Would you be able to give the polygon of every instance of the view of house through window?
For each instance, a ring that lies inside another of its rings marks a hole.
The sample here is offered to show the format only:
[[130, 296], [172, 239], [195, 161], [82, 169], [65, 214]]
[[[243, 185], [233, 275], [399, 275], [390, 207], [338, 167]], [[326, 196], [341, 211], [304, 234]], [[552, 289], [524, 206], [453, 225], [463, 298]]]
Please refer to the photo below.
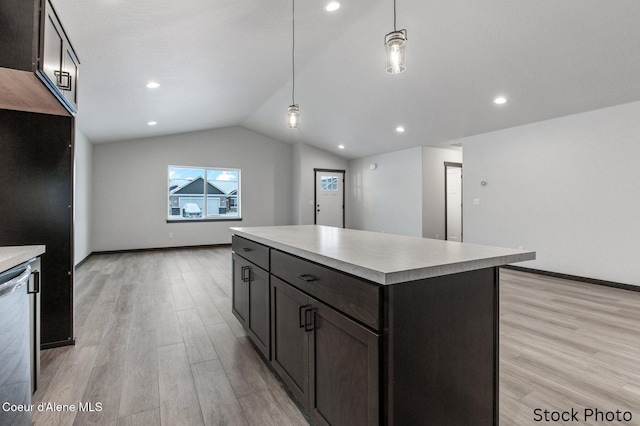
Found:
[[211, 168], [176, 166], [168, 166], [168, 220], [201, 219], [236, 219], [241, 217], [240, 210], [240, 169]]

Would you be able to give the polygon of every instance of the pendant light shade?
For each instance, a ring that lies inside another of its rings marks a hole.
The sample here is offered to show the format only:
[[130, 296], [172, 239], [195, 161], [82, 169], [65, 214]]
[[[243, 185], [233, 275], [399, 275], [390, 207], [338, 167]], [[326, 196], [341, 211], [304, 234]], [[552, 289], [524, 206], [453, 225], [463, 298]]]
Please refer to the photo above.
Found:
[[385, 42], [387, 54], [387, 61], [386, 72], [392, 74], [396, 74], [404, 72], [406, 68], [405, 50], [407, 38], [405, 29], [400, 31], [393, 31], [385, 36]]
[[288, 106], [288, 128], [291, 129], [297, 129], [299, 126], [299, 105], [295, 104]]
[[393, 1], [393, 10], [394, 30], [385, 36], [385, 42], [387, 57], [386, 72], [392, 74], [396, 74], [404, 72], [406, 69], [406, 63], [405, 50], [407, 39], [407, 32], [405, 29], [401, 30], [397, 30], [396, 25], [396, 0]]

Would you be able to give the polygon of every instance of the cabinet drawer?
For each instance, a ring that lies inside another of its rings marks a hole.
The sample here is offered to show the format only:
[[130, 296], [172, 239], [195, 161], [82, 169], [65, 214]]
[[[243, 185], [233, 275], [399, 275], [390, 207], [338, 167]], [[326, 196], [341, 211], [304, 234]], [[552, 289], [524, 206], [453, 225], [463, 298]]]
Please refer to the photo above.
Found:
[[277, 276], [321, 301], [377, 330], [381, 329], [381, 304], [380, 287], [354, 277], [273, 249], [271, 255], [271, 273]]
[[269, 248], [260, 244], [238, 236], [233, 235], [232, 238], [232, 251], [241, 256], [264, 269], [264, 270], [269, 271]]

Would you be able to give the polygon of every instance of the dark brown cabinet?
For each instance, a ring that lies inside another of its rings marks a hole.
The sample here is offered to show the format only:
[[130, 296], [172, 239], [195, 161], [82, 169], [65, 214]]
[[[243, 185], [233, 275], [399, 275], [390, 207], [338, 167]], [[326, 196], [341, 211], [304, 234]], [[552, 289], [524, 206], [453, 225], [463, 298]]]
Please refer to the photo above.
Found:
[[37, 68], [39, 41], [40, 10], [41, 0], [2, 0], [0, 18], [0, 67], [26, 71], [35, 72]]
[[309, 316], [309, 297], [303, 293], [279, 279], [272, 276], [271, 285], [271, 321], [272, 343], [272, 365], [298, 401], [304, 406], [308, 407], [309, 395], [309, 339], [308, 332], [305, 328], [305, 315]]
[[314, 300], [311, 307], [310, 360], [310, 393], [309, 410], [320, 424], [331, 425], [378, 425], [380, 413], [379, 406], [379, 336], [334, 310]]
[[[74, 136], [77, 89], [78, 59], [49, 0], [2, 0], [0, 8], [0, 153], [0, 177], [5, 184], [0, 192], [3, 201], [0, 205], [0, 245], [46, 245], [46, 252], [42, 257], [42, 267], [45, 272], [42, 277], [41, 312], [41, 345], [43, 349], [74, 344], [73, 282], [74, 278], [73, 233], [73, 192]], [[73, 90], [63, 90], [64, 86]]]
[[[369, 329], [367, 325], [380, 326], [380, 302], [378, 286], [332, 271], [235, 235], [232, 240], [232, 265], [233, 277], [232, 310], [256, 346], [266, 358], [294, 396], [321, 425], [378, 425], [380, 421], [380, 407], [379, 332]], [[327, 301], [339, 308], [328, 306]]]
[[33, 245], [46, 245], [46, 253], [42, 255], [41, 328], [41, 344], [44, 349], [74, 343], [73, 328], [73, 208], [73, 152], [72, 147], [74, 118], [0, 109], [0, 179], [6, 183], [0, 191], [3, 200], [0, 204], [0, 246]]
[[272, 365], [298, 400], [321, 425], [351, 426], [379, 424], [379, 381], [378, 366], [379, 336], [333, 309], [310, 297], [278, 278], [272, 277], [271, 289], [272, 293], [271, 301], [273, 352]]
[[[35, 73], [44, 84], [65, 108], [74, 114], [77, 110], [79, 59], [72, 45], [50, 0], [3, 0], [0, 16], [0, 67], [18, 71]], [[12, 79], [19, 82], [24, 78], [13, 75]]]
[[50, 1], [46, 0], [44, 12], [41, 22], [41, 26], [44, 30], [38, 72], [45, 82], [61, 101], [73, 111], [77, 111], [77, 81], [79, 66], [79, 60]]
[[266, 359], [270, 359], [269, 300], [269, 273], [236, 253], [232, 253], [233, 276], [232, 311], [244, 327], [255, 345], [262, 353]]
[[[498, 267], [491, 267], [387, 285], [382, 285], [323, 265], [303, 257], [308, 254], [301, 248], [292, 249], [298, 256], [284, 251], [282, 242], [268, 248], [269, 242], [261, 238], [259, 243], [234, 235], [233, 249], [236, 253], [246, 251], [256, 261], [268, 266], [270, 285], [270, 319], [271, 365], [294, 397], [318, 425], [417, 425], [421, 424], [494, 426], [498, 424], [498, 311]], [[242, 267], [250, 263], [240, 263], [234, 254], [234, 311], [245, 312], [238, 317], [244, 322], [251, 313], [250, 287], [241, 285]]]

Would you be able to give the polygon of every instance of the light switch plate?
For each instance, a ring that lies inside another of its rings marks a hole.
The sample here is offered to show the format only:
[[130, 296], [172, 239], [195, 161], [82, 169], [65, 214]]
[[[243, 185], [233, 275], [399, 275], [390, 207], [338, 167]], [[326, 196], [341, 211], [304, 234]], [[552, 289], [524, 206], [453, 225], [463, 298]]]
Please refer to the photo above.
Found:
[[475, 206], [479, 206], [480, 204], [480, 199], [478, 198], [474, 198], [473, 201], [473, 205]]

